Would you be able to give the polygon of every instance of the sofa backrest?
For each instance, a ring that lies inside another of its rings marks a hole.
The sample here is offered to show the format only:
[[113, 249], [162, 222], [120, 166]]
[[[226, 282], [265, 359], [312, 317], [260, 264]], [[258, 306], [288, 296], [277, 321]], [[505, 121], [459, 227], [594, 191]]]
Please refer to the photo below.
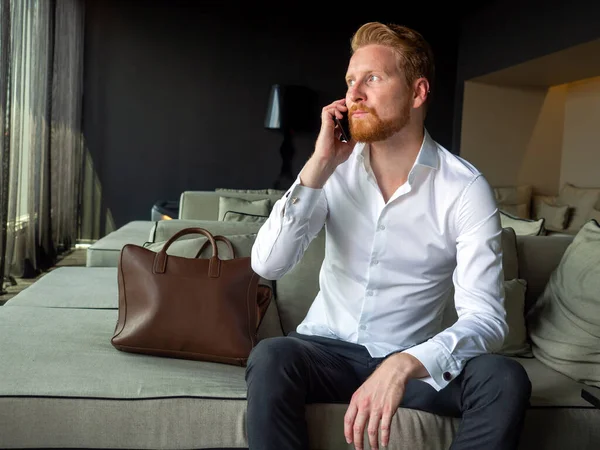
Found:
[[575, 237], [571, 235], [557, 235], [546, 236], [517, 236], [518, 273], [520, 278], [527, 280], [525, 308], [525, 312], [532, 306], [542, 293], [549, 279], [551, 274], [558, 265], [566, 249]]
[[[162, 242], [167, 240], [179, 231], [186, 228], [195, 227], [204, 228], [214, 235], [223, 235], [225, 236], [243, 234], [256, 234], [262, 225], [257, 223], [220, 221], [214, 220], [162, 220], [156, 222], [151, 229], [148, 238], [148, 242]], [[182, 239], [198, 237], [197, 235], [185, 235]]]
[[220, 191], [184, 191], [180, 197], [179, 213], [178, 218], [183, 219], [208, 220], [218, 220], [219, 202], [219, 197], [233, 197], [251, 201], [269, 198], [273, 205], [281, 196], [281, 194], [266, 194], [238, 192]]

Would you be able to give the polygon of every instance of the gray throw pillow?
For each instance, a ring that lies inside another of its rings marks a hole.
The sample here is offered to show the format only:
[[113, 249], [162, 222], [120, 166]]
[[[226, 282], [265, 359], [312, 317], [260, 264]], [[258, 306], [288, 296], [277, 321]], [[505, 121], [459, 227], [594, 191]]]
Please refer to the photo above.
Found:
[[255, 223], [260, 224], [264, 224], [268, 218], [268, 216], [257, 215], [237, 212], [228, 211], [224, 214], [223, 221], [236, 222]]
[[251, 214], [255, 215], [268, 216], [272, 207], [271, 200], [267, 198], [253, 201], [234, 197], [227, 197], [219, 196], [219, 203], [218, 220], [223, 222], [226, 212], [233, 212]]

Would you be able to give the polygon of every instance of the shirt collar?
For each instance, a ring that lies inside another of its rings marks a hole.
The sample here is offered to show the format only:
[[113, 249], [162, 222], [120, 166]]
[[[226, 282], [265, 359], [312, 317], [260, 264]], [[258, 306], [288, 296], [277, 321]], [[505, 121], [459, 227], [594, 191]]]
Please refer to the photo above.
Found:
[[[417, 166], [425, 166], [436, 170], [439, 169], [439, 158], [437, 149], [437, 145], [426, 129], [425, 128], [423, 142], [411, 171]], [[359, 142], [356, 146], [358, 153], [362, 160], [364, 160], [366, 164], [366, 168], [370, 167], [369, 160], [369, 145], [365, 143]]]

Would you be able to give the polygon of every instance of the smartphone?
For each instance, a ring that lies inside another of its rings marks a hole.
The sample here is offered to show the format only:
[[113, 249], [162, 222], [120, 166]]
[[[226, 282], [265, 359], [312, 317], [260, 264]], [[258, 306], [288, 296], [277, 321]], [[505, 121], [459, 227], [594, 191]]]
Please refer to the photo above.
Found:
[[350, 141], [351, 138], [349, 126], [348, 114], [349, 113], [345, 112], [342, 119], [338, 119], [337, 116], [334, 116], [335, 123], [340, 130], [341, 134], [339, 140], [346, 143]]

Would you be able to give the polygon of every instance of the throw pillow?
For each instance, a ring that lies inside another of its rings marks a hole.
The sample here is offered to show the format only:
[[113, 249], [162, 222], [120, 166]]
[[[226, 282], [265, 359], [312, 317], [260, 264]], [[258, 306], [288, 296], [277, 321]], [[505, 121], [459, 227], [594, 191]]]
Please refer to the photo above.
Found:
[[573, 208], [567, 231], [576, 234], [586, 221], [589, 213], [600, 199], [600, 188], [583, 188], [577, 187], [569, 183], [565, 183], [559, 194], [558, 202], [564, 205], [568, 205]]
[[530, 211], [529, 204], [499, 204], [498, 207], [500, 211], [503, 211], [513, 216], [526, 219], [530, 218]]
[[591, 220], [582, 227], [566, 250], [558, 266], [552, 273], [545, 290], [527, 316], [527, 321], [534, 356], [549, 367], [580, 382], [600, 387], [600, 292], [600, 225], [595, 220]]
[[544, 219], [535, 220], [522, 218], [511, 215], [503, 211], [500, 211], [501, 224], [502, 228], [511, 228], [515, 231], [516, 235], [525, 235], [534, 236], [545, 235]]
[[502, 347], [497, 353], [509, 356], [532, 356], [531, 350], [531, 346], [528, 340], [524, 312], [526, 288], [526, 280], [522, 279], [514, 279], [504, 281], [506, 318], [509, 330]]
[[234, 197], [219, 197], [219, 203], [218, 220], [222, 221], [225, 214], [229, 211], [234, 212], [251, 214], [255, 215], [268, 216], [272, 207], [270, 198], [251, 201]]
[[532, 193], [532, 185], [520, 185], [522, 186], [517, 186], [497, 187], [493, 189], [496, 199], [499, 204], [509, 204], [513, 205], [520, 204], [530, 204]]
[[537, 206], [537, 217], [545, 219], [545, 226], [547, 230], [556, 231], [563, 231], [567, 226], [570, 215], [570, 207], [567, 205], [550, 204], [542, 200]]
[[237, 212], [227, 211], [223, 217], [223, 221], [239, 222], [254, 223], [264, 224], [268, 218], [268, 216], [257, 215]]

